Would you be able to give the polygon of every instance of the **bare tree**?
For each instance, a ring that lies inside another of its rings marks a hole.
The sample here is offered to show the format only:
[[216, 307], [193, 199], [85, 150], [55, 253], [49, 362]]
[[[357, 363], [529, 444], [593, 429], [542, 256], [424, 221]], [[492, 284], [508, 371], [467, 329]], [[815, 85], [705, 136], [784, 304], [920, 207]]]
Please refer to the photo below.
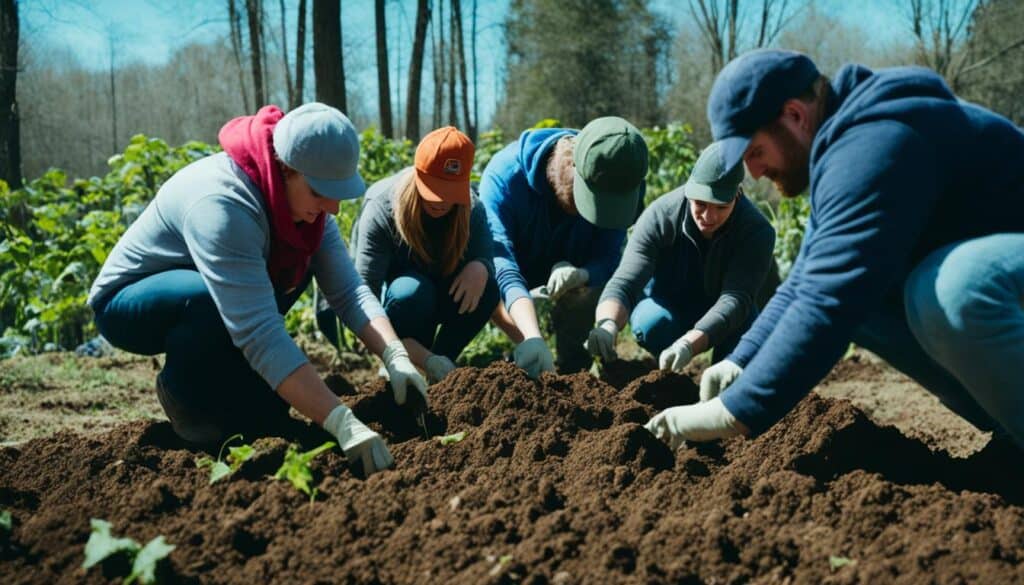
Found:
[[[712, 73], [716, 73], [743, 50], [767, 46], [773, 42], [795, 14], [799, 12], [802, 5], [794, 6], [787, 0], [761, 0], [754, 16], [743, 9], [754, 3], [737, 0], [690, 0], [689, 6], [691, 15], [698, 26], [710, 57], [709, 65]], [[755, 31], [748, 35], [744, 29], [745, 23], [753, 23], [756, 27]]]
[[243, 99], [243, 104], [246, 112], [251, 111], [248, 94], [245, 81], [244, 68], [242, 61], [242, 56], [243, 48], [241, 26], [242, 28], [241, 17], [234, 0], [227, 0], [230, 29], [230, 36], [233, 55], [235, 60], [239, 78], [239, 89]]
[[303, 103], [304, 99], [305, 57], [306, 10], [306, 0], [299, 0], [297, 22], [296, 59], [296, 76], [295, 91], [290, 102], [290, 108], [294, 108]]
[[344, 64], [342, 50], [341, 11], [340, 0], [313, 0], [313, 34], [314, 68], [316, 88], [316, 100], [337, 108], [345, 113], [347, 109]]
[[478, 67], [476, 46], [477, 34], [477, 0], [472, 0], [471, 35], [471, 51], [473, 78], [473, 107], [472, 128], [474, 132], [472, 136], [472, 140], [476, 141], [476, 133], [478, 130], [479, 117], [478, 98]]
[[443, 119], [444, 95], [444, 82], [446, 78], [445, 69], [443, 25], [444, 18], [443, 1], [437, 3], [438, 15], [434, 19], [432, 27], [433, 31], [432, 38], [432, 68], [434, 85], [433, 116], [433, 128], [441, 127]]
[[473, 119], [470, 115], [468, 84], [462, 20], [461, 4], [460, 0], [452, 0], [452, 25], [453, 53], [457, 56], [454, 61], [458, 64], [461, 90], [461, 100], [463, 116], [463, 123], [470, 138], [475, 141], [477, 133]]
[[109, 26], [107, 30], [109, 65], [108, 73], [109, 81], [110, 108], [111, 116], [111, 154], [118, 152], [118, 133], [117, 124], [118, 116], [115, 71], [115, 39], [116, 37], [113, 26]]
[[294, 87], [292, 82], [288, 52], [288, 48], [286, 22], [286, 13], [285, 0], [279, 0], [281, 35], [281, 45], [287, 95], [288, 106], [290, 107], [295, 101]]
[[17, 87], [19, 28], [17, 0], [0, 0], [0, 137], [0, 180], [7, 182], [10, 187], [16, 189], [22, 186], [19, 115], [17, 101]]
[[420, 97], [425, 44], [427, 28], [430, 18], [430, 7], [429, 0], [417, 0], [417, 12], [412, 53], [409, 69], [409, 77], [406, 110], [406, 125], [405, 136], [413, 141], [418, 140], [420, 133]]
[[262, 10], [262, 0], [245, 0], [249, 26], [251, 67], [257, 108], [266, 105], [266, 96], [263, 73]]
[[379, 112], [382, 134], [390, 138], [394, 137], [391, 107], [387, 45], [386, 14], [385, 0], [375, 0], [375, 13], [378, 85], [378, 96]]
[[457, 60], [458, 58], [455, 41], [455, 24], [452, 10], [450, 10], [450, 19], [446, 58], [447, 62], [446, 70], [447, 76], [448, 124], [458, 126], [457, 95], [457, 88], [456, 84], [457, 74]]

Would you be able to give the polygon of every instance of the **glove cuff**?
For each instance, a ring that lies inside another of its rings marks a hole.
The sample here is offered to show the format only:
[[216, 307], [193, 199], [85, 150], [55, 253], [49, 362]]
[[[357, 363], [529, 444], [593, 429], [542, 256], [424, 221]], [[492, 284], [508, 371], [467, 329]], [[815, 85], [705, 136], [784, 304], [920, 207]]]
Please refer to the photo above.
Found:
[[608, 332], [613, 336], [617, 335], [619, 331], [618, 325], [614, 319], [610, 318], [604, 318], [596, 321], [596, 327], [604, 330]]
[[324, 421], [323, 428], [333, 435], [337, 440], [340, 448], [348, 454], [349, 449], [362, 443], [376, 433], [364, 425], [352, 412], [350, 408], [342, 403], [335, 407]]
[[385, 365], [390, 365], [396, 358], [403, 357], [408, 359], [408, 354], [403, 343], [400, 339], [396, 339], [389, 342], [382, 353], [381, 357]]

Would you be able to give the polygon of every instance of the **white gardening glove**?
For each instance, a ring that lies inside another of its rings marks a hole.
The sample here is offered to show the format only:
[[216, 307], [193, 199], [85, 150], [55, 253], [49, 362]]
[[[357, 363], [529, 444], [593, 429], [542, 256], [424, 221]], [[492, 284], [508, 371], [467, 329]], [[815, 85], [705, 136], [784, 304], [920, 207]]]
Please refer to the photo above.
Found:
[[709, 401], [690, 405], [669, 408], [654, 416], [645, 426], [655, 437], [664, 442], [673, 450], [680, 448], [687, 441], [699, 442], [732, 437], [743, 433], [744, 428], [717, 397]]
[[584, 347], [595, 357], [599, 357], [605, 361], [612, 361], [618, 358], [615, 346], [615, 341], [618, 330], [615, 320], [610, 318], [605, 318], [598, 321], [597, 326], [590, 331], [587, 341], [584, 343]]
[[681, 337], [670, 346], [661, 352], [659, 356], [659, 369], [677, 372], [681, 372], [686, 365], [692, 360], [693, 356], [692, 346], [687, 339]]
[[541, 372], [547, 371], [552, 372], [555, 370], [551, 352], [544, 340], [539, 337], [533, 337], [525, 340], [516, 347], [514, 353], [514, 357], [516, 365], [524, 369], [530, 378], [537, 379]]
[[340, 403], [330, 413], [323, 423], [324, 429], [334, 435], [352, 466], [361, 465], [366, 477], [394, 465], [394, 460], [381, 436], [364, 425], [346, 405]]
[[456, 365], [447, 357], [443, 355], [434, 354], [427, 358], [425, 362], [425, 368], [427, 375], [427, 379], [430, 384], [434, 384], [442, 380], [447, 374], [456, 369]]
[[562, 261], [555, 264], [552, 269], [546, 286], [549, 297], [553, 302], [569, 291], [584, 285], [589, 281], [589, 275], [586, 269], [573, 266], [570, 262]]
[[382, 355], [382, 359], [388, 374], [388, 378], [393, 391], [396, 403], [400, 405], [406, 404], [407, 396], [407, 389], [410, 384], [421, 394], [425, 405], [427, 403], [426, 390], [428, 385], [426, 381], [417, 370], [410, 360], [403, 344], [400, 340], [394, 340], [388, 343]]
[[739, 377], [743, 370], [740, 366], [729, 360], [724, 360], [705, 370], [702, 375], [700, 383], [700, 398], [701, 402], [710, 400], [716, 397], [736, 379]]

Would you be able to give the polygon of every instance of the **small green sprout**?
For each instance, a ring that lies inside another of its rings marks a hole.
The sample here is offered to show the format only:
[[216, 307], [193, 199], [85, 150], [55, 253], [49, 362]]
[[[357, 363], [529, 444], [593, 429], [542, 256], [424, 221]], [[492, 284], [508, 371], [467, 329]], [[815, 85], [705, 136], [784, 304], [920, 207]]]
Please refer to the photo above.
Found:
[[843, 567], [849, 565], [855, 564], [856, 561], [846, 557], [838, 556], [834, 556], [830, 555], [829, 562], [830, 570], [834, 572]]
[[123, 580], [123, 585], [129, 585], [137, 581], [143, 585], [156, 584], [156, 568], [159, 562], [168, 556], [176, 547], [167, 543], [162, 535], [156, 537], [143, 546], [131, 538], [119, 538], [112, 535], [110, 522], [100, 519], [91, 519], [92, 532], [85, 548], [85, 560], [82, 567], [87, 570], [107, 559], [118, 554], [125, 554], [132, 563], [131, 573]]
[[0, 533], [11, 533], [13, 525], [12, 517], [11, 513], [7, 510], [2, 510], [0, 513]]
[[240, 433], [230, 437], [222, 444], [216, 461], [207, 456], [197, 458], [195, 462], [197, 467], [210, 467], [210, 485], [229, 476], [238, 470], [244, 462], [251, 458], [256, 452], [254, 448], [246, 444], [229, 448], [227, 457], [223, 459], [223, 452], [228, 443], [234, 440], [244, 438]]
[[443, 436], [438, 438], [439, 442], [442, 446], [446, 446], [460, 442], [466, 437], [466, 432], [461, 431], [456, 433]]
[[299, 453], [295, 445], [290, 445], [285, 455], [284, 462], [274, 475], [274, 479], [286, 479], [297, 489], [310, 496], [311, 503], [315, 500], [318, 490], [310, 487], [310, 483], [313, 479], [309, 464], [316, 456], [334, 447], [336, 443], [329, 441], [305, 453]]

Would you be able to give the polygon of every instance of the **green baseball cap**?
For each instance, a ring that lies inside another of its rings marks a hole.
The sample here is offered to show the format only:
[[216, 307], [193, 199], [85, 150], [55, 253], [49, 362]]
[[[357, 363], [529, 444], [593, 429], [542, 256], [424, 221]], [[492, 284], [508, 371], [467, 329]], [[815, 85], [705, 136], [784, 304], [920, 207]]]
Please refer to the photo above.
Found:
[[744, 177], [744, 169], [742, 161], [735, 164], [730, 168], [726, 166], [726, 152], [722, 142], [714, 142], [703, 151], [696, 162], [688, 180], [684, 186], [684, 195], [689, 199], [718, 204], [728, 204], [737, 196], [739, 185]]
[[648, 170], [648, 151], [647, 146], [639, 130], [627, 121], [618, 117], [602, 117], [589, 122], [576, 137], [573, 154], [575, 169], [573, 196], [578, 213], [590, 223], [602, 228], [624, 229], [630, 226], [636, 218], [639, 202], [645, 191], [644, 179]]

